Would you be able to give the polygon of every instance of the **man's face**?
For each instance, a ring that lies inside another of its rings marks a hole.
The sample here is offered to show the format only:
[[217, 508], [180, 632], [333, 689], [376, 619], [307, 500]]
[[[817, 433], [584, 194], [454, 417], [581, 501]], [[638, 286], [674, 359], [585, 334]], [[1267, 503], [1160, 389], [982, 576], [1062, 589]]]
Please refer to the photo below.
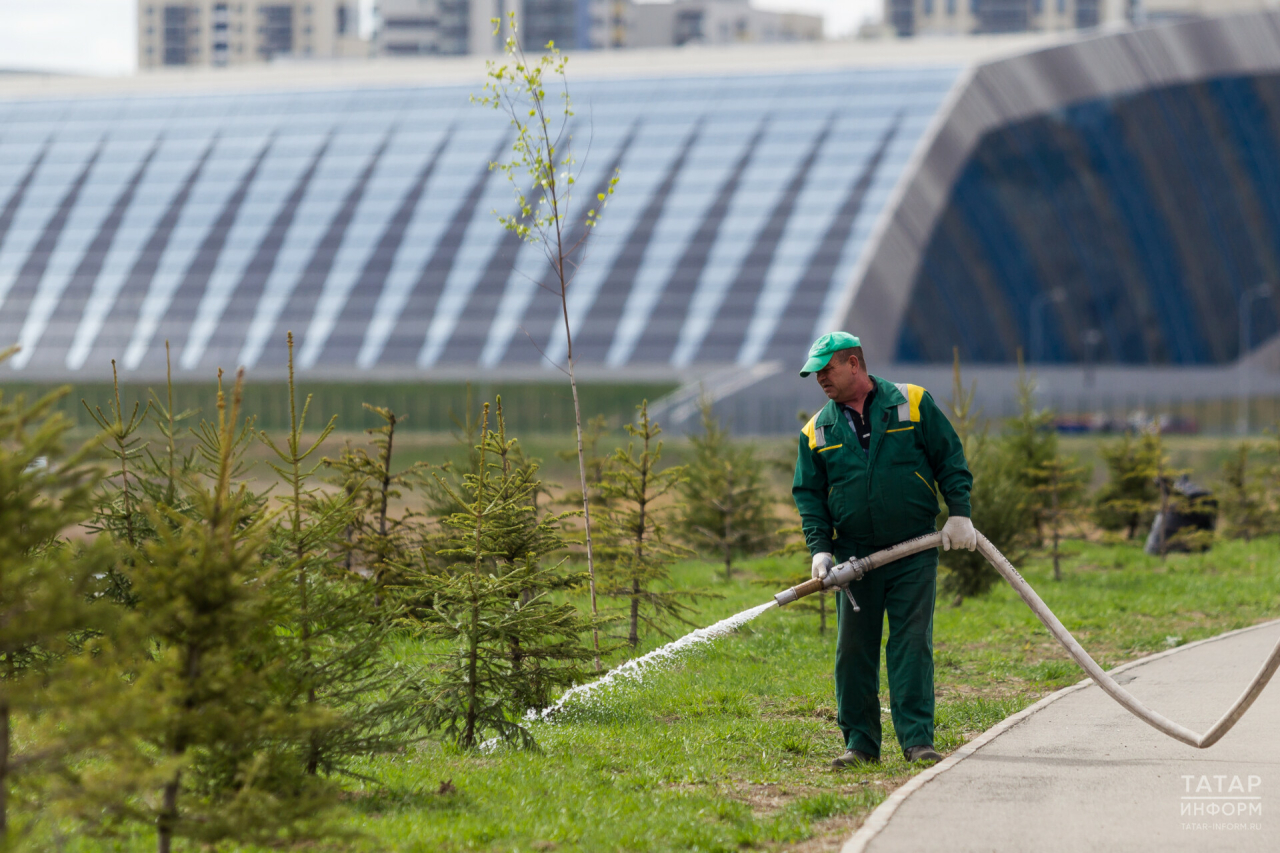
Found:
[[861, 365], [851, 351], [839, 351], [834, 353], [828, 365], [814, 374], [829, 399], [842, 402], [852, 399], [859, 382], [859, 376], [861, 372]]

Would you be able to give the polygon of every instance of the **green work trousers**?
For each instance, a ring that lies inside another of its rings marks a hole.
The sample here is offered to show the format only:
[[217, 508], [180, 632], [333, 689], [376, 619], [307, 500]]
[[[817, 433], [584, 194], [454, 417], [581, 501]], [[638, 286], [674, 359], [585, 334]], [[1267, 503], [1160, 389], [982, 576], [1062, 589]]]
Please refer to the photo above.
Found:
[[935, 707], [932, 632], [938, 560], [936, 548], [873, 570], [849, 587], [861, 610], [855, 613], [845, 593], [837, 592], [838, 635], [835, 668], [837, 720], [848, 748], [879, 756], [881, 749], [881, 708], [879, 696], [879, 670], [882, 626], [887, 612], [889, 627], [886, 655], [891, 715], [898, 741], [904, 751], [911, 746], [933, 744]]

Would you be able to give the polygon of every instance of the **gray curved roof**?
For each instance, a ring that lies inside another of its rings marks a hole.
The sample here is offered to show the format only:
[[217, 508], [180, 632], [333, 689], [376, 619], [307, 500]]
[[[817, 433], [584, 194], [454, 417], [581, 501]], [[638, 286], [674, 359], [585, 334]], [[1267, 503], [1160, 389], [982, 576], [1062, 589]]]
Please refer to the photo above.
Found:
[[[162, 376], [166, 340], [179, 374], [243, 365], [262, 376], [282, 369], [285, 331], [294, 331], [300, 368], [326, 376], [387, 376], [484, 370], [517, 373], [563, 358], [558, 309], [542, 285], [547, 270], [537, 250], [504, 233], [494, 219], [512, 208], [512, 189], [486, 165], [509, 150], [509, 128], [499, 115], [469, 104], [467, 87], [369, 86], [353, 89], [43, 98], [0, 102], [0, 341], [23, 344], [6, 370], [34, 378], [102, 377], [116, 358], [127, 376]], [[582, 186], [594, 193], [615, 167], [622, 174], [617, 194], [589, 242], [570, 298], [577, 360], [604, 370], [644, 370], [670, 375], [711, 363], [753, 365], [802, 348], [838, 309], [873, 223], [959, 70], [923, 67], [599, 81], [575, 84]]]

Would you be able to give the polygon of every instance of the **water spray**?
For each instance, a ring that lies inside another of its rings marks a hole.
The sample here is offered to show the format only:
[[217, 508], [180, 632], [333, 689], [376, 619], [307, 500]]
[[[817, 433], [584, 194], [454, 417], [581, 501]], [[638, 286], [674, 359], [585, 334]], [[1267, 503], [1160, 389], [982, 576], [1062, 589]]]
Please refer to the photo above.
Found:
[[638, 679], [654, 665], [668, 661], [690, 648], [736, 631], [740, 627], [777, 604], [771, 601], [746, 610], [704, 628], [697, 629], [672, 642], [624, 663], [610, 671], [600, 679], [573, 687], [565, 692], [554, 704], [545, 709], [529, 711], [526, 718], [530, 720], [548, 720], [563, 709], [566, 703], [574, 699], [585, 699], [603, 689], [613, 686], [623, 679]]
[[[1148, 708], [1111, 678], [1080, 645], [1001, 552], [979, 531], [977, 550], [1005, 579], [1080, 667], [1110, 696], [1132, 714], [1168, 736], [1197, 748], [1206, 748], [1214, 744], [1234, 726], [1261, 693], [1280, 665], [1280, 641], [1276, 645], [1244, 692], [1207, 732], [1199, 734]], [[859, 581], [870, 571], [908, 556], [937, 547], [941, 544], [941, 533], [934, 533], [907, 541], [863, 558], [853, 559], [837, 565], [823, 578], [816, 578], [774, 595], [775, 603], [781, 607], [809, 595], [831, 588], [843, 589], [858, 610], [849, 587]]]

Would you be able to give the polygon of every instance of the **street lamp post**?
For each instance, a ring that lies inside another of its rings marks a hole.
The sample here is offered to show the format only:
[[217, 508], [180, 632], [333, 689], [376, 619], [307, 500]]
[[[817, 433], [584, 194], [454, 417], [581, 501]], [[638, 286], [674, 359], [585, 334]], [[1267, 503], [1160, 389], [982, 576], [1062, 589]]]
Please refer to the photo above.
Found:
[[1032, 299], [1029, 312], [1031, 340], [1030, 345], [1029, 361], [1034, 364], [1042, 361], [1044, 312], [1049, 303], [1061, 304], [1065, 302], [1067, 294], [1063, 288], [1059, 287], [1044, 293], [1038, 294]]
[[1239, 330], [1239, 356], [1237, 365], [1238, 381], [1238, 402], [1237, 433], [1242, 436], [1247, 435], [1249, 431], [1249, 399], [1248, 374], [1245, 359], [1250, 349], [1251, 317], [1252, 304], [1257, 299], [1269, 297], [1272, 292], [1272, 285], [1264, 282], [1241, 295], [1238, 304]]
[[1085, 331], [1082, 338], [1086, 354], [1085, 360], [1084, 383], [1085, 388], [1093, 388], [1095, 381], [1095, 366], [1097, 359], [1097, 353], [1104, 339], [1103, 333], [1094, 327]]

